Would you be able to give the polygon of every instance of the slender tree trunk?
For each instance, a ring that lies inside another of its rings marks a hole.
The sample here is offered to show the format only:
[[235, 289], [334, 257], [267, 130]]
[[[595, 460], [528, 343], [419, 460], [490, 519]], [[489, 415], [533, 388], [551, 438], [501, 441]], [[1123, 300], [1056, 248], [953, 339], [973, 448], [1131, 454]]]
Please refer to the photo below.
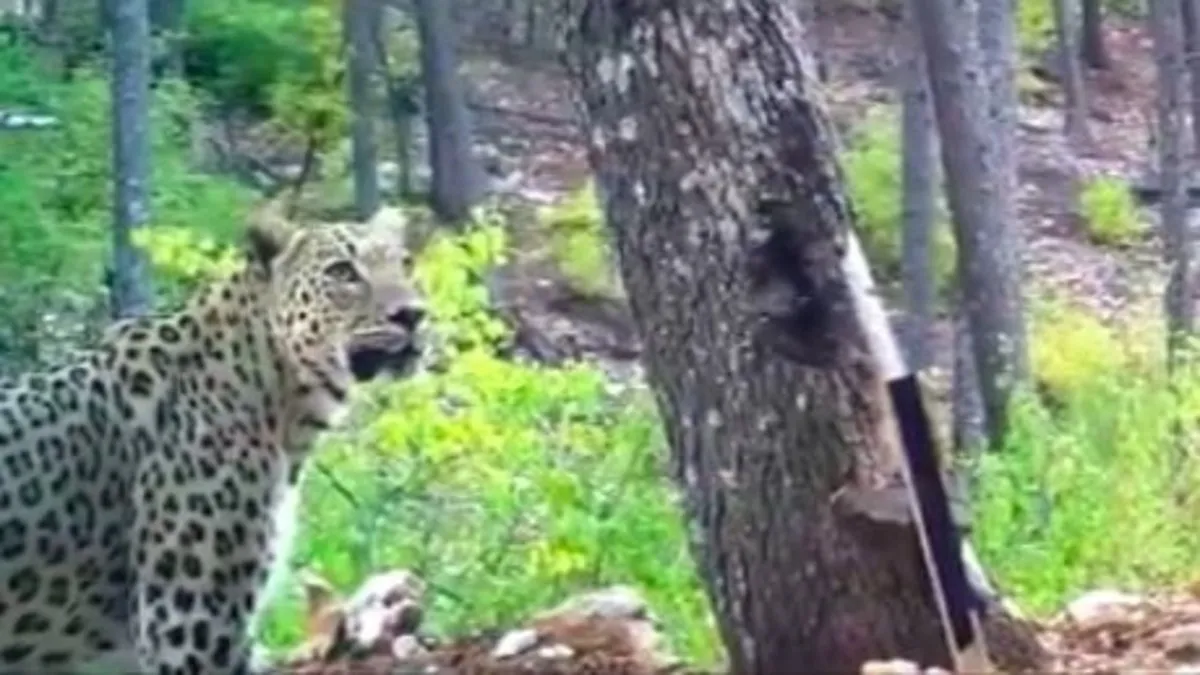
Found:
[[1062, 71], [1065, 97], [1064, 118], [1064, 133], [1075, 145], [1085, 145], [1091, 142], [1087, 122], [1087, 106], [1082, 68], [1075, 42], [1075, 32], [1072, 28], [1072, 13], [1071, 0], [1053, 0], [1060, 65]]
[[1111, 58], [1105, 41], [1103, 29], [1103, 0], [1082, 0], [1082, 26], [1080, 46], [1080, 52], [1085, 64], [1092, 68], [1099, 69], [1108, 69], [1112, 66]]
[[1187, 231], [1187, 208], [1184, 175], [1187, 140], [1184, 127], [1185, 103], [1187, 96], [1187, 72], [1184, 54], [1183, 18], [1180, 4], [1172, 0], [1152, 3], [1151, 18], [1158, 83], [1157, 112], [1159, 170], [1162, 192], [1162, 225], [1165, 238], [1165, 256], [1170, 270], [1165, 300], [1168, 330], [1168, 353], [1172, 367], [1176, 363], [1183, 340], [1194, 330], [1194, 317], [1191, 276], [1191, 239]]
[[954, 319], [954, 346], [952, 394], [954, 447], [963, 456], [967, 457], [973, 462], [975, 452], [983, 448], [987, 440], [987, 427], [985, 413], [975, 366], [973, 349], [968, 320], [961, 311]]
[[882, 387], [851, 303], [841, 264], [850, 217], [832, 148], [831, 123], [813, 93], [819, 90], [793, 8], [774, 0], [732, 0], [716, 4], [686, 0], [589, 0], [569, 49], [568, 68], [580, 99], [591, 164], [603, 189], [606, 220], [613, 233], [631, 306], [645, 343], [645, 366], [667, 429], [675, 479], [684, 492], [697, 555], [735, 674], [765, 674], [804, 672], [855, 673], [868, 658], [902, 656], [924, 663], [948, 662], [912, 532], [889, 539], [830, 503], [836, 492], [868, 485], [888, 464]]
[[936, 317], [936, 282], [932, 257], [935, 228], [938, 214], [938, 189], [937, 138], [924, 59], [911, 12], [907, 12], [905, 27], [909, 34], [902, 62], [902, 171], [903, 193], [902, 279], [908, 312], [907, 356], [910, 367], [918, 371], [932, 364], [930, 332]]
[[1191, 107], [1192, 139], [1191, 147], [1193, 155], [1190, 175], [1200, 168], [1200, 0], [1181, 0], [1181, 6], [1184, 28], [1185, 49], [1191, 97], [1190, 103]]
[[377, 29], [380, 18], [380, 7], [377, 0], [344, 0], [343, 15], [347, 45], [347, 84], [351, 122], [352, 167], [356, 216], [365, 222], [378, 210], [380, 203], [377, 151], [374, 124], [373, 75], [378, 67], [378, 60], [375, 56], [372, 32]]
[[145, 255], [132, 241], [132, 232], [149, 223], [150, 190], [148, 185], [150, 165], [149, 92], [149, 30], [147, 0], [114, 0], [111, 5], [112, 75], [112, 119], [114, 187], [113, 262], [110, 287], [112, 313], [115, 318], [142, 315], [151, 310], [152, 292], [148, 262]]
[[1021, 280], [1021, 245], [1014, 201], [1015, 197], [1015, 90], [1012, 86], [1011, 48], [1012, 3], [998, 0], [983, 3], [977, 20], [993, 52], [987, 70], [973, 35], [976, 28], [967, 2], [960, 0], [911, 0], [927, 62], [939, 137], [955, 141], [940, 144], [950, 208], [956, 233], [960, 287], [970, 332], [990, 442], [1000, 443], [1006, 430], [1009, 404], [1015, 389], [1027, 381], [1029, 371]]
[[426, 97], [425, 109], [429, 133], [429, 147], [432, 178], [431, 200], [434, 211], [443, 219], [452, 222], [461, 222], [469, 216], [470, 209], [483, 198], [485, 190], [482, 169], [474, 156], [472, 130], [462, 82], [458, 71], [454, 27], [449, 6], [445, 0], [416, 0], [416, 15], [421, 45], [421, 64]]

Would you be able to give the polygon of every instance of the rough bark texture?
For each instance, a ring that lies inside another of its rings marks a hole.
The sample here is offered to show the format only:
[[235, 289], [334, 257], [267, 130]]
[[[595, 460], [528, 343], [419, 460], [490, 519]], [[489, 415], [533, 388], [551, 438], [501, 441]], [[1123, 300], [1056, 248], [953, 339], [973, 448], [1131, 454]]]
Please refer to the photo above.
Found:
[[1074, 144], [1086, 144], [1090, 138], [1087, 123], [1087, 107], [1081, 61], [1078, 56], [1075, 40], [1076, 31], [1072, 29], [1071, 18], [1074, 14], [1071, 0], [1053, 0], [1056, 34], [1059, 51], [1060, 68], [1062, 72], [1065, 96], [1064, 113], [1064, 133]]
[[1080, 50], [1084, 63], [1090, 67], [1098, 69], [1109, 69], [1112, 64], [1103, 33], [1103, 0], [1082, 0], [1082, 24]]
[[1025, 383], [1028, 375], [1026, 328], [1021, 287], [1021, 246], [1016, 223], [1014, 158], [1013, 151], [1015, 100], [1011, 68], [1011, 48], [1012, 3], [999, 0], [982, 3], [978, 17], [984, 44], [997, 51], [988, 60], [988, 69], [972, 36], [976, 28], [970, 0], [910, 0], [927, 60], [948, 197], [957, 242], [959, 282], [984, 406], [989, 440], [1002, 440], [1007, 423], [1007, 409], [1015, 388]]
[[1158, 83], [1157, 110], [1159, 174], [1162, 193], [1162, 224], [1165, 240], [1164, 253], [1170, 269], [1165, 300], [1168, 329], [1168, 356], [1174, 362], [1182, 339], [1195, 328], [1191, 288], [1191, 242], [1187, 232], [1186, 188], [1183, 176], [1187, 142], [1184, 125], [1185, 103], [1187, 96], [1187, 73], [1184, 55], [1183, 18], [1181, 4], [1173, 1], [1152, 2], [1151, 18]]
[[450, 4], [444, 0], [416, 0], [416, 11], [423, 82], [425, 88], [431, 174], [431, 200], [434, 211], [445, 220], [459, 223], [467, 218], [471, 209], [483, 196], [485, 187], [482, 169], [474, 155], [472, 130], [462, 82], [458, 70], [455, 33]]
[[150, 164], [149, 113], [149, 24], [146, 0], [115, 0], [111, 5], [112, 81], [114, 204], [113, 242], [114, 256], [110, 285], [112, 315], [117, 318], [146, 314], [151, 309], [152, 293], [148, 262], [144, 253], [132, 244], [132, 231], [149, 223], [149, 189], [148, 184]]
[[930, 335], [935, 320], [936, 286], [932, 257], [935, 226], [938, 214], [938, 195], [940, 191], [937, 156], [937, 138], [924, 60], [912, 15], [908, 11], [905, 25], [908, 35], [901, 64], [902, 98], [902, 172], [903, 194], [902, 279], [908, 313], [906, 337], [906, 355], [909, 367], [919, 371], [932, 362]]
[[586, 3], [566, 59], [581, 104], [591, 163], [605, 195], [605, 214], [617, 245], [622, 275], [645, 346], [645, 366], [668, 432], [674, 476], [683, 491], [697, 561], [715, 608], [733, 673], [854, 673], [865, 659], [900, 655], [924, 663], [946, 663], [947, 657], [911, 530], [889, 536], [832, 508], [836, 491], [876, 483], [882, 458], [882, 390], [851, 305], [840, 262], [851, 217], [832, 154], [831, 126], [821, 104], [810, 57], [804, 53], [794, 9], [775, 0], [732, 0], [715, 4], [687, 0], [592, 0]]
[[376, 140], [374, 131], [373, 76], [378, 67], [378, 59], [374, 57], [373, 31], [377, 29], [381, 11], [377, 0], [345, 0], [343, 10], [344, 29], [347, 46], [347, 90], [350, 111], [352, 166], [356, 214], [360, 220], [368, 220], [380, 207], [380, 196]]

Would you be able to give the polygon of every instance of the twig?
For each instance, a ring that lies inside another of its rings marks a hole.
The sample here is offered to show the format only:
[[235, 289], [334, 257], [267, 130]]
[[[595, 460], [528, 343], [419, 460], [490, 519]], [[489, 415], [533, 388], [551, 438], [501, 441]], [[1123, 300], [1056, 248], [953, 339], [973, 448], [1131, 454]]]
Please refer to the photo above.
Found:
[[330, 483], [334, 489], [356, 509], [362, 508], [362, 503], [344, 483], [326, 467], [321, 462], [314, 462], [317, 471], [323, 475]]

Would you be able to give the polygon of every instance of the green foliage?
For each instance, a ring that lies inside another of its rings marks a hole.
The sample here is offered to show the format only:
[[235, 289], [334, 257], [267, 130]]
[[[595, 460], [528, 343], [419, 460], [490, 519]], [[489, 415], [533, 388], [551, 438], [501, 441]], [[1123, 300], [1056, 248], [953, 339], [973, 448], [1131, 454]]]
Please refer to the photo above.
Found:
[[488, 269], [506, 261], [507, 237], [503, 227], [488, 220], [477, 220], [478, 225], [467, 229], [462, 235], [454, 236], [439, 230], [428, 242], [416, 264], [415, 276], [429, 303], [430, 319], [446, 357], [451, 357], [478, 349], [493, 350], [503, 345], [510, 336], [507, 326], [489, 311], [492, 302], [480, 276]]
[[1090, 239], [1098, 243], [1112, 245], [1126, 245], [1136, 242], [1144, 233], [1145, 228], [1138, 216], [1137, 205], [1124, 181], [1112, 177], [1102, 176], [1088, 182], [1079, 195], [1080, 207]]
[[1016, 24], [1018, 48], [1025, 56], [1036, 56], [1042, 54], [1052, 45], [1055, 39], [1055, 17], [1052, 3], [1056, 0], [1021, 0], [1015, 3], [1017, 7], [1017, 20]]
[[1177, 394], [1167, 387], [1163, 369], [1161, 330], [1148, 330], [1149, 321], [1132, 322], [1126, 327], [1107, 327], [1082, 310], [1056, 303], [1040, 308], [1034, 326], [1035, 372], [1051, 383], [1058, 403], [1052, 411], [1027, 398], [1015, 407], [1012, 433], [1003, 452], [983, 457], [974, 539], [989, 567], [1021, 606], [1039, 613], [1054, 611], [1081, 590], [1102, 586], [1152, 588], [1191, 582], [1200, 557], [1200, 536], [1193, 524], [1199, 514], [1196, 501], [1177, 503], [1171, 487], [1181, 485], [1192, 495], [1200, 484], [1196, 466], [1177, 472], [1170, 461], [1174, 423], [1184, 423], [1185, 443], [1192, 444], [1200, 406], [1200, 371], [1183, 372]]
[[[899, 277], [901, 264], [903, 228], [902, 214], [903, 194], [901, 167], [901, 142], [898, 123], [893, 109], [875, 109], [854, 131], [840, 160], [847, 186], [857, 217], [857, 231], [868, 259], [884, 278], [895, 279]], [[956, 254], [953, 236], [943, 217], [935, 225], [932, 258], [935, 280], [942, 291], [948, 290], [953, 280]]]
[[572, 286], [585, 293], [600, 296], [619, 294], [619, 280], [616, 274], [614, 255], [597, 198], [594, 180], [589, 179], [584, 185], [573, 191], [557, 205], [541, 210], [541, 221], [547, 232], [551, 254], [560, 271]]
[[[0, 100], [19, 100], [30, 110], [55, 116], [61, 123], [55, 128], [0, 133], [0, 228], [5, 234], [5, 245], [0, 247], [0, 300], [5, 308], [0, 326], [0, 352], [7, 368], [54, 358], [54, 353], [85, 337], [93, 327], [90, 322], [103, 315], [103, 270], [108, 260], [111, 235], [111, 163], [108, 85], [101, 74], [85, 67], [69, 82], [60, 82], [39, 64], [31, 51], [20, 44], [0, 48]], [[196, 101], [179, 82], [164, 81], [154, 91], [151, 115], [153, 173], [150, 183], [152, 224], [187, 229], [218, 241], [226, 240], [240, 225], [249, 194], [224, 178], [197, 173], [189, 165], [189, 128], [195, 121]]]
[[[558, 603], [567, 593], [614, 582], [638, 585], [662, 617], [678, 650], [705, 663], [715, 661], [713, 626], [688, 553], [681, 516], [660, 463], [664, 447], [658, 419], [644, 390], [616, 386], [596, 367], [579, 364], [559, 369], [513, 362], [496, 357], [497, 320], [487, 311], [482, 277], [498, 261], [504, 238], [499, 227], [485, 223], [460, 235], [437, 238], [419, 255], [418, 274], [428, 292], [436, 330], [457, 336], [455, 353], [443, 372], [421, 374], [405, 382], [373, 384], [345, 434], [326, 438], [318, 458], [322, 468], [305, 481], [303, 534], [293, 563], [314, 569], [347, 591], [381, 568], [407, 567], [426, 577], [434, 589], [428, 614], [435, 630], [456, 631], [516, 621], [538, 608]], [[295, 593], [276, 606], [265, 627], [265, 640], [274, 645], [293, 644], [299, 637], [301, 598]]]

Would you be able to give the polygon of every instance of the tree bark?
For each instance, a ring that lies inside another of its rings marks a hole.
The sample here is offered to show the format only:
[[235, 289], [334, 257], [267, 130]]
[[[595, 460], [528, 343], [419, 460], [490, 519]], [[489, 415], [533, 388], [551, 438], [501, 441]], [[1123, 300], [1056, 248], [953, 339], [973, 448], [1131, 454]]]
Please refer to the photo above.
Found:
[[1200, 0], [1181, 0], [1181, 7], [1184, 30], [1184, 42], [1191, 97], [1190, 103], [1191, 107], [1192, 139], [1191, 147], [1193, 155], [1192, 160], [1193, 171], [1200, 166]]
[[836, 507], [835, 494], [877, 484], [889, 460], [885, 444], [883, 391], [850, 300], [841, 266], [851, 215], [834, 157], [831, 124], [819, 101], [812, 59], [804, 50], [795, 9], [774, 0], [733, 0], [711, 4], [690, 0], [589, 0], [568, 49], [567, 66], [581, 101], [590, 162], [603, 191], [606, 222], [612, 230], [632, 311], [645, 343], [644, 362], [667, 430], [675, 479], [683, 491], [697, 557], [735, 674], [855, 673], [867, 658], [901, 656], [926, 664], [948, 662], [913, 532], [889, 536]]
[[1184, 175], [1187, 139], [1184, 129], [1184, 107], [1187, 96], [1186, 65], [1184, 57], [1183, 15], [1180, 3], [1163, 1], [1152, 3], [1151, 18], [1158, 86], [1157, 110], [1159, 175], [1162, 192], [1162, 225], [1165, 241], [1164, 252], [1169, 268], [1169, 275], [1165, 297], [1168, 333], [1168, 356], [1170, 365], [1175, 366], [1184, 338], [1194, 330], [1191, 272], [1191, 239], [1187, 231], [1187, 202]]
[[455, 33], [449, 3], [444, 0], [416, 0], [416, 15], [420, 44], [420, 56], [426, 100], [425, 112], [429, 133], [429, 158], [432, 176], [431, 197], [433, 210], [443, 219], [450, 222], [462, 222], [469, 216], [470, 209], [482, 199], [485, 189], [482, 169], [473, 153], [473, 135], [462, 82], [459, 75]]
[[1112, 64], [1103, 33], [1103, 0], [1082, 0], [1082, 25], [1080, 51], [1084, 62], [1090, 67], [1098, 69], [1109, 69]]
[[906, 349], [909, 366], [916, 371], [931, 365], [930, 331], [935, 319], [936, 287], [932, 253], [938, 210], [939, 179], [937, 157], [937, 138], [924, 59], [911, 12], [907, 12], [905, 24], [908, 38], [902, 62], [902, 153], [903, 221], [901, 273], [908, 313]]
[[1064, 134], [1074, 145], [1087, 145], [1090, 141], [1087, 120], [1088, 115], [1082, 67], [1075, 44], [1075, 32], [1072, 28], [1072, 13], [1071, 0], [1053, 0], [1060, 66], [1062, 72], [1065, 98], [1064, 107]]
[[147, 0], [115, 0], [111, 5], [112, 82], [111, 87], [114, 192], [113, 263], [110, 279], [111, 310], [114, 318], [142, 315], [151, 310], [152, 292], [148, 261], [145, 254], [131, 242], [133, 231], [148, 224], [150, 192], [148, 187], [150, 164], [149, 93], [149, 26]]
[[380, 6], [376, 0], [344, 0], [343, 17], [347, 48], [347, 91], [351, 124], [351, 161], [353, 177], [356, 216], [363, 221], [367, 220], [380, 208], [380, 196], [376, 142], [374, 125], [373, 76], [379, 65], [379, 60], [375, 58], [372, 32], [376, 30], [380, 16]]
[[957, 242], [959, 286], [969, 329], [990, 443], [1000, 443], [1007, 427], [1009, 404], [1016, 388], [1027, 383], [1029, 370], [1025, 318], [1021, 285], [1021, 243], [1015, 209], [1015, 93], [1012, 78], [1011, 37], [1012, 2], [982, 2], [978, 18], [982, 44], [990, 45], [991, 57], [983, 59], [973, 35], [975, 31], [970, 0], [910, 0], [926, 56], [939, 138], [955, 140], [940, 144], [949, 204]]

